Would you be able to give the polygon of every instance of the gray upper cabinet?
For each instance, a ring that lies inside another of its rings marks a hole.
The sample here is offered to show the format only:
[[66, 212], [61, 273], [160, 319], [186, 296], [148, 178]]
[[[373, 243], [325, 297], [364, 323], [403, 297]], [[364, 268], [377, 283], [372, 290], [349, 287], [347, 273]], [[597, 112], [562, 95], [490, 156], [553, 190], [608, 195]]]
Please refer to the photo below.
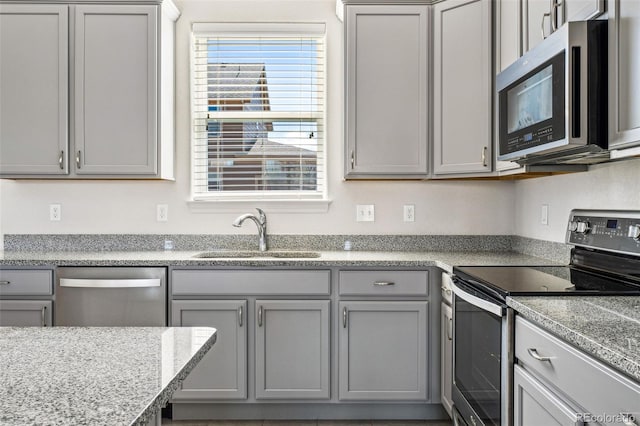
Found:
[[68, 153], [68, 61], [68, 5], [22, 4], [0, 4], [0, 174], [31, 175], [40, 175], [44, 174], [61, 175], [68, 173], [66, 157]]
[[374, 302], [374, 301], [339, 302], [339, 400], [404, 400], [425, 401], [427, 397], [427, 339], [428, 335], [427, 318], [427, 301]]
[[157, 170], [157, 133], [158, 129], [157, 98], [158, 53], [157, 44], [157, 6], [117, 5], [77, 5], [75, 10], [75, 147], [74, 158], [77, 174], [132, 174], [155, 175]]
[[256, 300], [255, 321], [256, 325], [255, 350], [255, 372], [256, 400], [267, 399], [330, 399], [329, 378], [330, 374], [329, 349], [329, 300]]
[[81, 3], [59, 4], [0, 4], [0, 72], [0, 107], [2, 111], [0, 125], [0, 176], [18, 178], [173, 178], [174, 146], [174, 22], [180, 14], [170, 0], [163, 0], [162, 4], [154, 5]]
[[0, 300], [0, 326], [35, 326], [44, 327], [52, 325], [52, 301], [32, 300], [27, 301], [21, 300]]
[[199, 363], [184, 381], [181, 389], [175, 392], [173, 396], [174, 402], [212, 400], [247, 399], [247, 300], [189, 300], [189, 301], [171, 301], [171, 326], [204, 326], [215, 327], [218, 331], [218, 337], [214, 346]]
[[426, 177], [428, 170], [428, 143], [427, 124], [429, 120], [428, 101], [428, 65], [429, 7], [425, 5], [379, 5], [345, 5], [346, 88], [345, 125], [345, 177], [349, 179], [368, 178], [400, 179]]
[[609, 139], [610, 149], [619, 149], [640, 146], [640, 78], [640, 63], [638, 59], [640, 55], [640, 2], [636, 1], [614, 0], [608, 0], [609, 40]]
[[434, 5], [433, 40], [434, 67], [433, 148], [433, 171], [435, 175], [465, 173], [492, 172], [492, 89], [493, 71], [491, 46], [492, 34], [491, 0], [448, 0]]

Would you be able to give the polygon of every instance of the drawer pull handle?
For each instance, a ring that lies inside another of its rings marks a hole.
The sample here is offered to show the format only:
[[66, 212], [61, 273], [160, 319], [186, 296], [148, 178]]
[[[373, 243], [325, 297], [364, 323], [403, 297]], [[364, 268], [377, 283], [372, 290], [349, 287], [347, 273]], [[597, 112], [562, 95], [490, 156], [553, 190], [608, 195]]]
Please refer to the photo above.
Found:
[[633, 414], [629, 413], [621, 413], [622, 421], [622, 423], [626, 426], [638, 426], [638, 424], [635, 420], [635, 416]]
[[452, 341], [453, 328], [452, 323], [452, 318], [449, 318], [447, 330], [447, 337], [449, 341]]
[[260, 328], [263, 324], [263, 308], [261, 305], [258, 310], [258, 325]]
[[487, 167], [487, 163], [486, 158], [488, 146], [484, 146], [482, 150], [481, 159], [482, 159], [482, 163], [483, 167]]
[[7, 285], [11, 284], [11, 282], [7, 280], [2, 280], [4, 281], [0, 281], [0, 285]]
[[372, 284], [375, 286], [392, 286], [396, 284], [394, 282], [384, 281], [377, 281]]
[[343, 328], [346, 328], [347, 322], [348, 312], [346, 307], [344, 307], [343, 310]]
[[539, 355], [536, 348], [528, 348], [527, 350], [530, 356], [539, 361], [545, 362], [550, 362], [552, 358], [553, 357], [548, 357]]
[[243, 308], [241, 305], [238, 309], [238, 315], [239, 327], [242, 327], [243, 325]]
[[41, 312], [41, 323], [42, 327], [46, 327], [47, 326], [46, 321], [46, 306], [43, 306]]

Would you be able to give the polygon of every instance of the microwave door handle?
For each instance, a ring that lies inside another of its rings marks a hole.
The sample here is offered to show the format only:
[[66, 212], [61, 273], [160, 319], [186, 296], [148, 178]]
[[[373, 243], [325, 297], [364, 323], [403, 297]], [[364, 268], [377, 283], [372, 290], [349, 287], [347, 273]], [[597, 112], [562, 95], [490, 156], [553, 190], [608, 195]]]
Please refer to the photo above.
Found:
[[497, 316], [502, 317], [504, 310], [503, 306], [498, 305], [468, 293], [459, 287], [453, 282], [452, 287], [453, 293], [458, 297], [474, 306], [478, 308], [489, 312]]

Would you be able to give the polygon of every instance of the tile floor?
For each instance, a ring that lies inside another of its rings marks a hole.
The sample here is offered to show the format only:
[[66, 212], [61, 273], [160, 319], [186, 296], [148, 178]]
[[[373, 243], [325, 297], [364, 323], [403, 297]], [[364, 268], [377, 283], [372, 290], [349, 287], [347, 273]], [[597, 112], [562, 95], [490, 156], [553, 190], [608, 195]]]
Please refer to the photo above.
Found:
[[353, 421], [315, 420], [307, 421], [272, 420], [256, 421], [176, 421], [163, 419], [162, 425], [183, 426], [452, 426], [452, 421], [381, 421], [377, 420], [371, 421], [361, 420]]

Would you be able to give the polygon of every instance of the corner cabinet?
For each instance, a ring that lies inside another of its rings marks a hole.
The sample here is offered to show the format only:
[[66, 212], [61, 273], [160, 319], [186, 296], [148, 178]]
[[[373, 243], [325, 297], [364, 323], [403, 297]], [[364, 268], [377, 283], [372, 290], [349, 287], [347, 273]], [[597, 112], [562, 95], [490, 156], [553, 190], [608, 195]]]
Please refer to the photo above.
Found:
[[433, 130], [433, 175], [443, 175], [473, 173], [490, 173], [492, 169], [492, 21], [490, 0], [448, 0], [435, 4], [433, 24], [434, 85]]
[[608, 0], [609, 46], [609, 149], [622, 149], [640, 146], [640, 77], [640, 63], [638, 59], [640, 55], [640, 2], [620, 0]]
[[21, 5], [0, 3], [0, 76], [0, 106], [3, 112], [0, 124], [0, 176], [16, 178], [173, 178], [174, 109], [173, 76], [174, 60], [174, 23], [179, 14], [171, 0], [165, 0], [160, 4], [27, 4]]
[[428, 132], [429, 112], [428, 108], [429, 6], [425, 5], [398, 5], [379, 4], [375, 5], [345, 5], [345, 63], [346, 67], [345, 88], [346, 97], [345, 114], [345, 175], [346, 179], [370, 178], [387, 179], [426, 178], [428, 171]]

